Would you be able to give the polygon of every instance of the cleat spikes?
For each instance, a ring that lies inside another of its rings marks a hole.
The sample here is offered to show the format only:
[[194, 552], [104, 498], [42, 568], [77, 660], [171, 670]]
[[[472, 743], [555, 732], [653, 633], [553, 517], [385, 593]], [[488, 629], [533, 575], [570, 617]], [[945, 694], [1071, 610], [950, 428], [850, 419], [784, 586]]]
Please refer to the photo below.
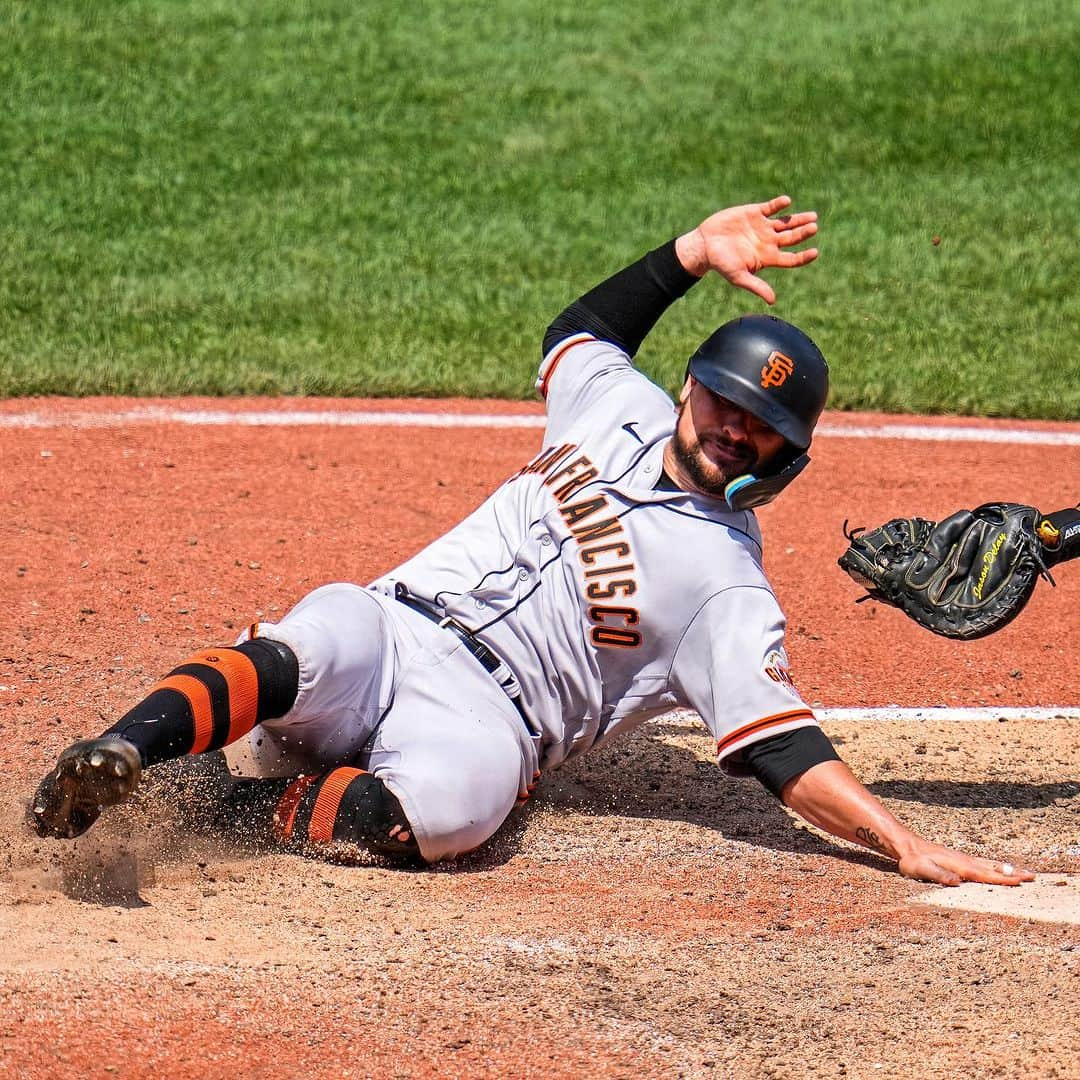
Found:
[[138, 749], [124, 738], [102, 737], [73, 743], [61, 754], [54, 769], [42, 780], [31, 803], [30, 823], [40, 836], [72, 839], [81, 835], [97, 820], [103, 808], [125, 801], [135, 789], [141, 777], [142, 763]]

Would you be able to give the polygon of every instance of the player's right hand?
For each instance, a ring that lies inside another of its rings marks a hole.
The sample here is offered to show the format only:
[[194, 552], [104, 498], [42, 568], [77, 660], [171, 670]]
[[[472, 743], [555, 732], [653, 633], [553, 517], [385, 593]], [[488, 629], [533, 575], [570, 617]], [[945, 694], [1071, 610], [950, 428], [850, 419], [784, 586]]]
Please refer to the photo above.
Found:
[[907, 877], [948, 886], [955, 886], [967, 881], [998, 885], [1015, 886], [1035, 880], [1035, 874], [1028, 870], [1005, 863], [970, 856], [943, 846], [923, 841], [915, 850], [904, 855], [899, 861], [899, 872]]

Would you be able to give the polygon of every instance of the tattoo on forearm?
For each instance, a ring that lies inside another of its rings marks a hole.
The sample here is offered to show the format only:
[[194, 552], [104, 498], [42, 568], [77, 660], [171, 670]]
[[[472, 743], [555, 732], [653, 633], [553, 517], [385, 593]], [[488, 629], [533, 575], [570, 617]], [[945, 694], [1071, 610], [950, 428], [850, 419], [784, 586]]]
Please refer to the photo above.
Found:
[[866, 827], [859, 827], [856, 831], [856, 837], [867, 846], [888, 856], [895, 857], [896, 853], [888, 843], [884, 841], [872, 830]]

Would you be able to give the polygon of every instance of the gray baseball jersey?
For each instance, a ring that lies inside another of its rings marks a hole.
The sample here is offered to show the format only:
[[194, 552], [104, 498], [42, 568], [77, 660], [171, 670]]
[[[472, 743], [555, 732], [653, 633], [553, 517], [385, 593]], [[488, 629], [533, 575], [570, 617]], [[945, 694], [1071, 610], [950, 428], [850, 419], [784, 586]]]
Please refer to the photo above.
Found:
[[373, 586], [389, 593], [398, 582], [467, 626], [508, 663], [520, 682], [525, 713], [543, 731], [541, 765], [546, 769], [673, 706], [688, 706], [698, 711], [717, 740], [720, 761], [732, 768], [742, 746], [766, 736], [817, 722], [791, 683], [783, 641], [785, 620], [761, 566], [761, 536], [753, 513], [731, 511], [718, 501], [657, 487], [665, 444], [672, 435], [676, 417], [671, 398], [632, 366], [629, 356], [615, 346], [582, 333], [561, 341], [543, 360], [537, 385], [548, 402], [544, 449], [462, 523]]

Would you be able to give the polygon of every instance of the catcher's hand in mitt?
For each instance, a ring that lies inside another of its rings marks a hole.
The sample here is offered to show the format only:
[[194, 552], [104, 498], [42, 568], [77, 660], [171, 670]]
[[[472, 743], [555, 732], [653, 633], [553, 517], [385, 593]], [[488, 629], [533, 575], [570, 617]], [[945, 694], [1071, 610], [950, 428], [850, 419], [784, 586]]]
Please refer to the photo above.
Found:
[[838, 561], [841, 568], [868, 590], [868, 598], [895, 605], [920, 624], [945, 637], [970, 640], [995, 632], [1011, 621], [1029, 601], [1039, 575], [1053, 582], [1047, 567], [1080, 554], [1080, 511], [1071, 508], [1044, 517], [1034, 507], [1013, 503], [997, 502], [958, 512], [937, 523], [921, 518], [893, 519], [875, 530], [844, 529], [850, 545]]

